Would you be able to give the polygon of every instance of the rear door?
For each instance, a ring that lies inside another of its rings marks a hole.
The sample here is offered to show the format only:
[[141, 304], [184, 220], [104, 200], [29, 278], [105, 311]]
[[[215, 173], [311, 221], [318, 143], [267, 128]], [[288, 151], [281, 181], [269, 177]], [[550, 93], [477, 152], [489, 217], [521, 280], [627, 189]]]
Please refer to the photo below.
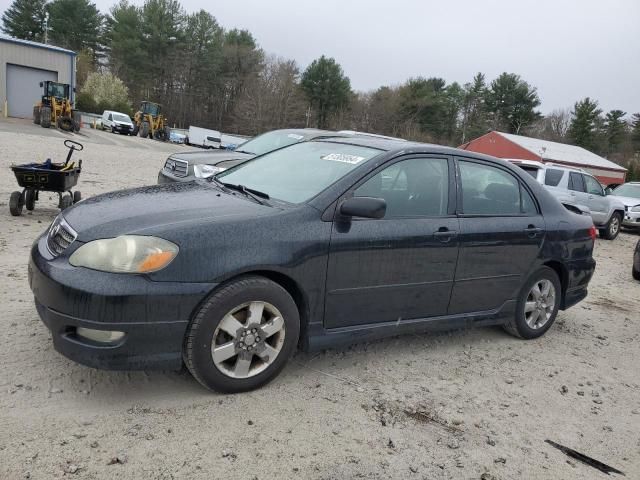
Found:
[[586, 189], [587, 201], [587, 206], [590, 208], [592, 217], [595, 223], [600, 225], [605, 224], [608, 220], [608, 202], [605, 196], [604, 190], [600, 183], [593, 177], [582, 173]]
[[353, 191], [353, 195], [383, 198], [387, 201], [386, 216], [381, 219], [353, 219], [346, 221], [336, 218], [333, 224], [328, 264], [326, 291], [325, 327], [330, 328], [432, 317], [446, 314], [452, 287], [458, 253], [458, 220], [455, 214], [455, 184], [453, 180], [453, 161], [445, 156], [418, 156], [403, 158], [382, 167], [358, 184]]
[[537, 205], [527, 187], [511, 171], [498, 165], [490, 165], [484, 162], [461, 158], [457, 160], [458, 170], [458, 198], [460, 225], [460, 252], [449, 309], [449, 315], [493, 310], [501, 307], [505, 302], [514, 298], [536, 261], [545, 236], [545, 223]]
[[568, 187], [569, 193], [573, 201], [577, 204], [589, 207], [588, 197], [586, 193], [586, 188], [583, 176], [580, 172], [569, 172]]

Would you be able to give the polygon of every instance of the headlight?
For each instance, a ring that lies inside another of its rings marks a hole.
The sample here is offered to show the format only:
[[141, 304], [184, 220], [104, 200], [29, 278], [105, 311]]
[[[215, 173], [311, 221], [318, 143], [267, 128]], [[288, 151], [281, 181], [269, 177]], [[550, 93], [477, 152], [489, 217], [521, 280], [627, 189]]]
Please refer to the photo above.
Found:
[[194, 173], [196, 177], [201, 178], [208, 178], [227, 169], [211, 165], [198, 164], [194, 166]]
[[630, 210], [633, 212], [640, 212], [640, 205], [639, 205], [632, 207]]
[[113, 273], [149, 273], [163, 269], [175, 258], [179, 251], [178, 246], [164, 239], [148, 236], [123, 235], [115, 238], [91, 241], [77, 249], [70, 257], [69, 263], [77, 267], [83, 267]]

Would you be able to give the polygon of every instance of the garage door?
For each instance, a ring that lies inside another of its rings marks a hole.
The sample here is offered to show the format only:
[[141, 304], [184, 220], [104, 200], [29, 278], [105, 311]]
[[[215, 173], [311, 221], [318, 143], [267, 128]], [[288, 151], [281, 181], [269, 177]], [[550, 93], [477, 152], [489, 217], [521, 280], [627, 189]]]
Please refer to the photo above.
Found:
[[40, 82], [48, 80], [57, 81], [58, 77], [57, 72], [38, 69], [10, 64], [7, 64], [7, 93], [8, 113], [10, 117], [28, 118], [32, 117], [34, 104], [40, 100], [43, 90], [39, 85]]

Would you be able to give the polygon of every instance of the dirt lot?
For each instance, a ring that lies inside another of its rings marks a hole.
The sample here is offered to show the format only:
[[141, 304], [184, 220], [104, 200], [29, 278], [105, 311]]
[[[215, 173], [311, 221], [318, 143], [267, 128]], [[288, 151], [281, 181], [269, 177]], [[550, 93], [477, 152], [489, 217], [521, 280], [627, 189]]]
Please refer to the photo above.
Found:
[[[39, 127], [0, 121], [0, 296], [2, 336], [0, 346], [0, 479], [100, 478], [144, 479], [281, 478], [343, 479], [347, 478], [492, 479], [607, 478], [601, 473], [566, 456], [543, 442], [546, 438], [571, 447], [624, 471], [628, 478], [640, 478], [640, 284], [631, 280], [631, 257], [637, 234], [623, 233], [615, 242], [598, 241], [596, 247], [598, 266], [587, 301], [561, 314], [553, 328], [540, 340], [525, 342], [508, 336], [497, 328], [403, 337], [312, 355], [298, 354], [275, 382], [256, 392], [231, 396], [206, 393], [188, 374], [168, 372], [124, 373], [97, 371], [74, 364], [54, 351], [47, 331], [38, 319], [27, 283], [26, 265], [30, 243], [56, 216], [55, 201], [44, 195], [34, 212], [14, 219], [8, 212], [9, 193], [17, 186], [8, 166], [13, 162], [63, 158], [65, 133], [49, 132], [44, 136]], [[87, 132], [80, 189], [85, 196], [125, 187], [153, 183], [167, 153], [180, 147], [99, 132]]]

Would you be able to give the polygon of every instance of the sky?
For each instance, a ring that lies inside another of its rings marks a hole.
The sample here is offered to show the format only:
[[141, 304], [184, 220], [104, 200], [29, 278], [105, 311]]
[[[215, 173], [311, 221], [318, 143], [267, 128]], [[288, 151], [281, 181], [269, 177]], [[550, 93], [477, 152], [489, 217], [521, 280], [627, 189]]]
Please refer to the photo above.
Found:
[[[396, 85], [416, 76], [436, 76], [463, 84], [470, 81], [475, 73], [484, 72], [490, 81], [504, 71], [516, 73], [538, 89], [543, 114], [558, 108], [571, 108], [576, 101], [588, 96], [597, 100], [604, 111], [617, 108], [629, 113], [640, 112], [640, 0], [324, 0], [317, 2], [298, 0], [181, 0], [182, 5], [189, 13], [203, 8], [213, 14], [224, 28], [245, 28], [251, 31], [265, 52], [296, 60], [302, 68], [322, 54], [335, 58], [342, 66], [355, 90], [366, 91], [385, 85]], [[106, 13], [116, 0], [94, 0], [99, 9]], [[12, 0], [0, 0], [0, 12], [7, 8]], [[144, 0], [132, 0], [140, 6]]]

